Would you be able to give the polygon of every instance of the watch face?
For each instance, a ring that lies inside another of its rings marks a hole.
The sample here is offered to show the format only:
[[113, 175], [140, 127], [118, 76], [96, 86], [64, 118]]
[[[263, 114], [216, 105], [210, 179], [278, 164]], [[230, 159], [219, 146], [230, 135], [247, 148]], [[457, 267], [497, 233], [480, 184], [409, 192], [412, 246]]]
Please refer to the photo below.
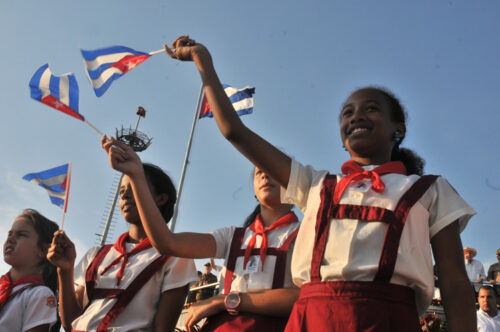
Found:
[[225, 301], [226, 307], [230, 309], [234, 309], [238, 307], [240, 303], [240, 299], [239, 295], [234, 293], [231, 293], [227, 295]]

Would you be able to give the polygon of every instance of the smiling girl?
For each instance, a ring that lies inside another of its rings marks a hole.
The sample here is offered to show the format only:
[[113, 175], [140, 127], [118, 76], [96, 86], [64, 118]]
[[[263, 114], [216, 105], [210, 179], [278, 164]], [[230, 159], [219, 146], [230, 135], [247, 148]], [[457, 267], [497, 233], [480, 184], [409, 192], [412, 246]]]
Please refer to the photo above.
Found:
[[11, 266], [10, 272], [0, 277], [0, 326], [2, 331], [14, 331], [47, 332], [57, 319], [55, 291], [57, 287], [57, 279], [54, 266], [49, 263], [46, 258], [47, 251], [53, 234], [58, 228], [57, 224], [51, 221], [33, 209], [26, 209], [20, 216], [15, 219], [3, 248], [5, 262]]
[[292, 275], [294, 283], [302, 289], [287, 326], [287, 331], [420, 331], [418, 315], [423, 313], [431, 301], [433, 282], [431, 246], [438, 271], [442, 295], [449, 328], [453, 331], [473, 331], [475, 327], [474, 299], [465, 271], [462, 255], [462, 245], [459, 234], [475, 211], [467, 205], [444, 178], [436, 176], [422, 176], [423, 161], [400, 146], [406, 134], [405, 114], [398, 100], [386, 90], [374, 87], [361, 88], [352, 93], [344, 104], [340, 116], [340, 134], [343, 144], [351, 158], [343, 165], [341, 174], [332, 174], [305, 166], [287, 156], [245, 126], [236, 114], [219, 81], [209, 53], [205, 47], [186, 36], [181, 36], [172, 43], [173, 51], [165, 45], [165, 50], [171, 57], [186, 61], [194, 61], [200, 73], [207, 98], [221, 133], [244, 155], [284, 188], [282, 201], [297, 205], [305, 214], [297, 239], [292, 260]]

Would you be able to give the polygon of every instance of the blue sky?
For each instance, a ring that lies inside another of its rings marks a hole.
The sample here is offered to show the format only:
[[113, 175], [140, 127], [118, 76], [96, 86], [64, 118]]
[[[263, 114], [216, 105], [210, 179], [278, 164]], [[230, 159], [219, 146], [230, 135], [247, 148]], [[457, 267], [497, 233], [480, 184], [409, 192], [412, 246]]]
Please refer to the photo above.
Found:
[[[34, 207], [53, 220], [61, 221], [62, 210], [50, 204], [46, 191], [20, 179], [25, 174], [73, 161], [73, 177], [65, 230], [77, 244], [79, 257], [95, 243], [115, 173], [111, 170], [96, 133], [83, 123], [34, 101], [29, 97], [28, 82], [37, 68], [48, 62], [54, 74], [75, 73], [80, 87], [80, 112], [101, 130], [112, 135], [118, 127], [135, 125], [135, 111], [140, 104], [149, 112], [139, 128], [153, 137], [153, 144], [141, 157], [162, 167], [178, 183], [201, 80], [193, 64], [171, 60], [164, 54], [154, 56], [114, 83], [104, 96], [96, 98], [86, 77], [79, 49], [93, 49], [114, 45], [123, 45], [142, 51], [154, 51], [184, 33], [209, 47], [222, 82], [238, 87], [256, 86], [254, 114], [242, 118], [249, 127], [303, 163], [336, 172], [348, 157], [341, 147], [337, 117], [341, 104], [353, 89], [369, 84], [386, 86], [399, 96], [409, 114], [408, 131], [404, 146], [415, 150], [427, 161], [426, 172], [443, 175], [478, 212], [462, 234], [463, 244], [478, 249], [478, 257], [486, 266], [495, 261], [495, 250], [500, 247], [498, 214], [500, 192], [487, 184], [500, 188], [500, 177], [498, 173], [500, 133], [497, 128], [500, 118], [496, 103], [500, 81], [498, 32], [500, 5], [495, 1], [286, 1], [126, 1], [122, 0], [71, 2], [47, 1], [0, 1], [0, 39], [3, 45], [0, 55], [0, 79], [2, 161], [0, 167], [0, 230], [3, 235], [23, 208]], [[198, 121], [182, 196], [176, 230], [207, 232], [223, 226], [241, 224], [256, 204], [250, 182], [251, 166], [219, 133], [212, 119]], [[113, 233], [114, 239], [127, 228], [119, 217]]]

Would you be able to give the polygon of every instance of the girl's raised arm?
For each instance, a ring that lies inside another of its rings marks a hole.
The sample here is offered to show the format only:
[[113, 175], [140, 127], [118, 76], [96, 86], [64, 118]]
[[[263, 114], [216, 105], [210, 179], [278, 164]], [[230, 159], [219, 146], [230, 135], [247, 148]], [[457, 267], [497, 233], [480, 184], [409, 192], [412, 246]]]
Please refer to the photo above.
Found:
[[186, 258], [207, 258], [216, 256], [216, 243], [215, 239], [211, 234], [201, 233], [172, 233], [167, 226], [165, 221], [157, 205], [162, 204], [169, 198], [162, 194], [154, 197], [148, 184], [142, 163], [139, 157], [129, 146], [124, 143], [111, 138], [108, 140], [104, 135], [101, 141], [103, 149], [108, 153], [111, 167], [118, 171], [122, 172], [129, 177], [135, 201], [143, 227], [152, 245], [160, 254], [169, 255]]
[[211, 56], [207, 49], [201, 44], [195, 42], [187, 36], [181, 36], [172, 43], [173, 51], [165, 44], [165, 50], [171, 57], [184, 61], [191, 61], [195, 62], [201, 76], [206, 96], [217, 124], [222, 134], [247, 158], [256, 166], [268, 174], [283, 187], [287, 188], [290, 173], [291, 163], [291, 159], [285, 154], [244, 125], [235, 111], [221, 84], [214, 68]]

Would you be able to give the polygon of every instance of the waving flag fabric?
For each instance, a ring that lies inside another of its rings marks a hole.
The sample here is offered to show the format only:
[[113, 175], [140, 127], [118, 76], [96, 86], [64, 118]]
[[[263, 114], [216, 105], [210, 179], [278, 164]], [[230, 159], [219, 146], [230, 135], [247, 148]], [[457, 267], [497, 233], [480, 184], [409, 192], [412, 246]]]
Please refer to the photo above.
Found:
[[96, 95], [99, 97], [105, 93], [113, 81], [117, 79], [147, 59], [151, 56], [149, 53], [141, 52], [122, 46], [114, 46], [95, 50], [81, 50], [88, 76]]
[[[253, 97], [254, 92], [255, 94], [255, 88], [248, 86], [242, 89], [236, 89], [223, 83], [223, 87], [231, 102], [235, 110], [239, 116], [252, 113], [254, 104]], [[199, 117], [199, 118], [208, 117], [213, 117], [210, 107], [206, 98], [204, 95]]]
[[69, 163], [54, 168], [36, 173], [31, 173], [27, 174], [22, 178], [25, 180], [37, 184], [48, 191], [49, 196], [52, 203], [62, 208], [66, 211], [66, 206], [65, 202], [67, 199], [67, 192], [69, 192], [70, 181], [69, 168]]
[[79, 94], [79, 88], [75, 76], [71, 73], [60, 76], [53, 75], [48, 64], [45, 64], [36, 71], [29, 83], [31, 96], [32, 98], [82, 121], [84, 121], [84, 117], [78, 112]]

